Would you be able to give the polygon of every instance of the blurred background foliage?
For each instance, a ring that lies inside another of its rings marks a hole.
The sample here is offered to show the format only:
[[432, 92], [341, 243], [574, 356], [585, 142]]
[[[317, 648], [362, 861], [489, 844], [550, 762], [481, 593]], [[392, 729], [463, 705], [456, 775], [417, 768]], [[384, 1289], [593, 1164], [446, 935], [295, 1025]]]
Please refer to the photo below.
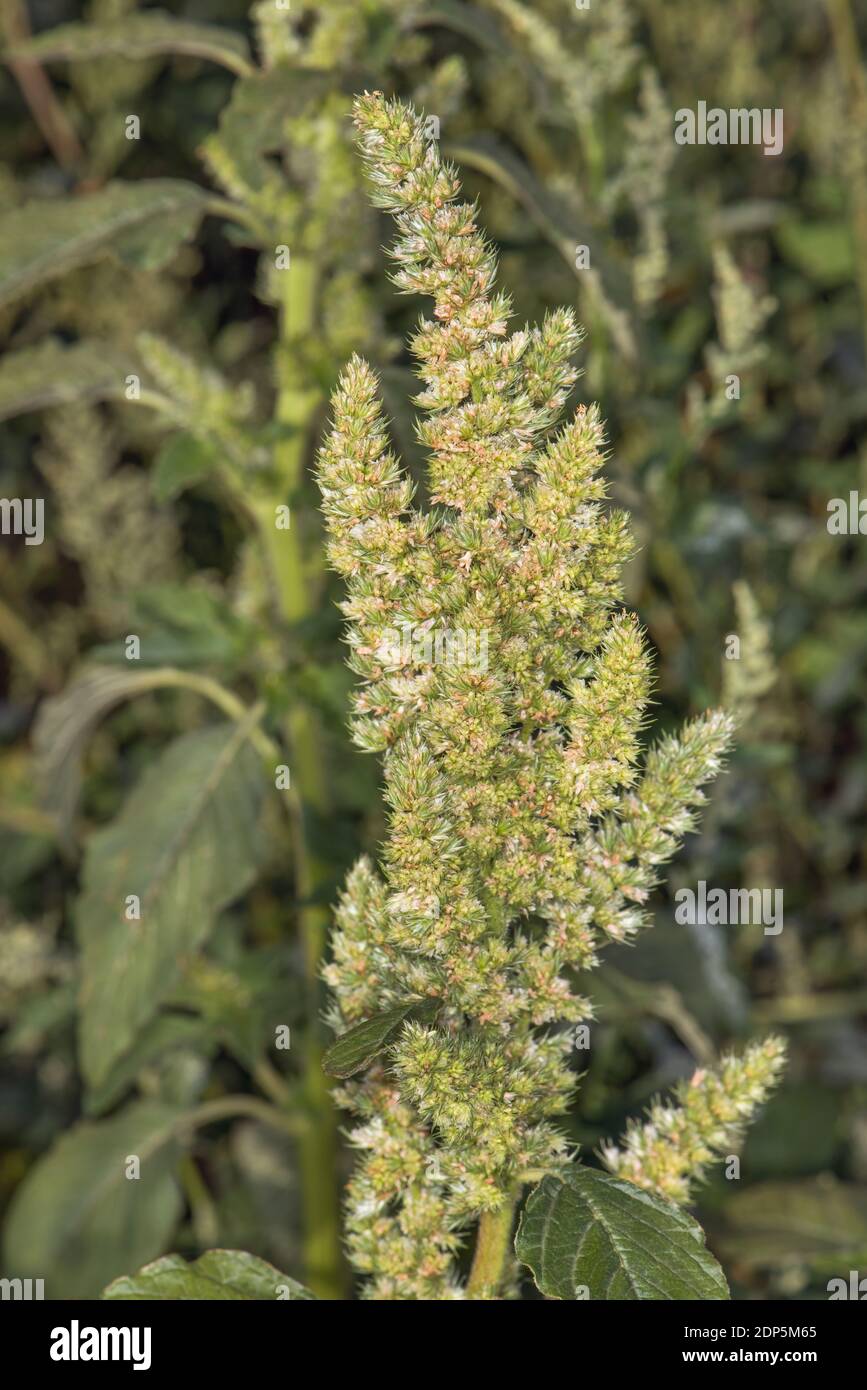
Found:
[[[865, 875], [867, 568], [863, 537], [828, 534], [827, 501], [867, 487], [867, 136], [866, 17], [848, 0], [595, 0], [584, 10], [566, 0], [331, 0], [320, 4], [194, 0], [155, 11], [127, 0], [0, 0], [6, 66], [0, 68], [0, 461], [3, 497], [46, 497], [45, 544], [4, 536], [0, 553], [0, 1201], [7, 1209], [4, 1274], [45, 1277], [49, 1296], [94, 1297], [109, 1279], [170, 1248], [192, 1257], [212, 1244], [248, 1248], [329, 1293], [347, 1289], [328, 1213], [350, 1158], [303, 1137], [328, 1111], [317, 1073], [317, 961], [329, 904], [349, 863], [383, 833], [376, 764], [349, 747], [336, 588], [323, 572], [309, 465], [337, 371], [356, 348], [379, 368], [397, 446], [418, 473], [406, 340], [419, 311], [389, 287], [380, 248], [388, 232], [366, 203], [345, 119], [352, 91], [373, 86], [401, 92], [439, 120], [439, 140], [479, 199], [521, 321], [570, 302], [590, 331], [576, 400], [599, 399], [609, 427], [611, 497], [630, 510], [640, 545], [626, 593], [657, 649], [659, 728], [724, 699], [744, 716], [739, 745], [705, 820], [657, 897], [657, 925], [632, 948], [612, 948], [588, 987], [600, 1012], [569, 1131], [587, 1157], [663, 1089], [730, 1043], [775, 1027], [791, 1042], [787, 1080], [747, 1139], [738, 1182], [716, 1176], [698, 1208], [738, 1298], [824, 1298], [826, 1281], [867, 1263], [867, 882]], [[81, 1001], [110, 992], [76, 905], [99, 899], [103, 827], [129, 826], [130, 795], [149, 769], [168, 778], [181, 740], [218, 736], [212, 704], [231, 716], [259, 701], [262, 734], [286, 748], [294, 787], [288, 823], [268, 801], [234, 892], [214, 895], [208, 929], [184, 936], [136, 1039], [117, 1056], [82, 1065]], [[754, 146], [676, 146], [673, 112], [698, 103], [784, 109], [784, 152], [771, 158]], [[785, 930], [674, 925], [674, 891], [696, 883], [784, 889]], [[158, 1152], [131, 1211], [108, 1154]], [[274, 558], [273, 507], [292, 505], [293, 565]], [[144, 657], [130, 678], [123, 639], [141, 633]], [[163, 13], [208, 31], [160, 34]], [[292, 1027], [292, 1048], [274, 1052], [274, 1027]], [[141, 406], [124, 397], [130, 375], [144, 382]]]

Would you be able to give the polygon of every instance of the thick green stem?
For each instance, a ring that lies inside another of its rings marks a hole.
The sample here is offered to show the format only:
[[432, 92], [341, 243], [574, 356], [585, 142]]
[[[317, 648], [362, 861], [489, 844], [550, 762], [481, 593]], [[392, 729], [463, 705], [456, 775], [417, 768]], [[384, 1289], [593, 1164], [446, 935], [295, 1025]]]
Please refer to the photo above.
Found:
[[495, 1211], [483, 1214], [479, 1224], [475, 1251], [467, 1288], [468, 1295], [474, 1299], [497, 1299], [506, 1276], [511, 1253], [511, 1237], [517, 1194], [513, 1194], [504, 1199], [503, 1205]]
[[[311, 1124], [301, 1137], [299, 1147], [303, 1209], [303, 1253], [306, 1283], [322, 1298], [339, 1298], [344, 1289], [339, 1220], [336, 1117], [322, 1063], [324, 1044], [320, 1015], [320, 968], [327, 936], [328, 910], [315, 901], [329, 877], [327, 867], [311, 852], [306, 817], [309, 811], [321, 819], [328, 815], [330, 802], [317, 717], [310, 707], [296, 702], [286, 714], [285, 729], [293, 779], [292, 848], [305, 985], [306, 1021], [302, 1061], [304, 1102]], [[315, 331], [317, 269], [311, 258], [293, 254], [291, 268], [281, 272], [283, 286], [280, 341], [277, 354], [278, 392], [277, 421], [287, 427], [287, 437], [275, 450], [277, 489], [273, 495], [259, 498], [254, 506], [283, 621], [295, 625], [312, 614], [319, 599], [316, 579], [324, 567], [317, 547], [305, 548], [305, 529], [296, 502], [303, 479], [312, 421], [322, 399], [321, 391], [305, 382], [299, 364], [304, 345]], [[277, 508], [289, 504], [293, 510], [288, 530], [276, 526]]]
[[[474, 1299], [497, 1299], [503, 1283], [511, 1253], [511, 1236], [515, 1208], [520, 1191], [520, 1186], [512, 1192], [503, 1195], [503, 1204], [496, 1211], [483, 1213], [479, 1223], [473, 1260], [467, 1286], [468, 1295]], [[501, 932], [505, 932], [508, 918], [505, 901], [484, 890], [483, 899], [491, 924]], [[529, 740], [531, 730], [528, 722], [523, 731], [525, 741]]]

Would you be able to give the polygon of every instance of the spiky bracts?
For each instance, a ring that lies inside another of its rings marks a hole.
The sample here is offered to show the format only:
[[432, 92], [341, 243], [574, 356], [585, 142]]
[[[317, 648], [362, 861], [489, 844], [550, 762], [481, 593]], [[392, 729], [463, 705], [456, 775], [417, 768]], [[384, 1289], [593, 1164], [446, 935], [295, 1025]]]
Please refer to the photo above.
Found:
[[549, 1171], [569, 1158], [554, 1121], [573, 1093], [569, 1026], [592, 1017], [589, 1003], [573, 993], [569, 972], [593, 965], [602, 943], [629, 938], [642, 924], [641, 905], [705, 799], [700, 787], [717, 773], [732, 729], [725, 714], [711, 714], [657, 745], [642, 765], [639, 744], [651, 685], [650, 657], [635, 618], [617, 609], [622, 567], [631, 550], [624, 514], [603, 510], [603, 429], [596, 409], [582, 407], [554, 434], [576, 374], [570, 360], [581, 336], [569, 311], [551, 313], [542, 327], [507, 334], [509, 300], [494, 290], [496, 258], [477, 227], [475, 209], [458, 201], [459, 183], [409, 107], [368, 93], [355, 104], [360, 143], [377, 202], [397, 217], [397, 285], [435, 298], [434, 321], [423, 321], [413, 343], [423, 381], [421, 437], [430, 449], [430, 512], [414, 507], [411, 486], [389, 448], [374, 375], [360, 359], [351, 361], [333, 399], [333, 424], [318, 463], [332, 564], [345, 576], [350, 663], [359, 678], [353, 733], [362, 748], [384, 752], [390, 829], [380, 877], [365, 860], [352, 871], [340, 907], [326, 979], [334, 992], [337, 1029], [407, 999], [433, 997], [443, 1002], [434, 1026], [406, 1025], [388, 1060], [340, 1093], [361, 1119], [354, 1138], [364, 1153], [349, 1193], [349, 1248], [373, 1298], [460, 1298], [451, 1258], [460, 1230], [481, 1212], [495, 1210], [529, 1172]]
[[690, 1201], [692, 1185], [713, 1161], [739, 1143], [743, 1129], [777, 1083], [785, 1061], [785, 1046], [781, 1038], [772, 1036], [746, 1049], [742, 1055], [730, 1054], [723, 1058], [718, 1071], [699, 1071], [677, 1087], [672, 1102], [654, 1101], [644, 1122], [629, 1126], [621, 1146], [605, 1146], [601, 1155], [610, 1171], [644, 1188], [681, 1204]]

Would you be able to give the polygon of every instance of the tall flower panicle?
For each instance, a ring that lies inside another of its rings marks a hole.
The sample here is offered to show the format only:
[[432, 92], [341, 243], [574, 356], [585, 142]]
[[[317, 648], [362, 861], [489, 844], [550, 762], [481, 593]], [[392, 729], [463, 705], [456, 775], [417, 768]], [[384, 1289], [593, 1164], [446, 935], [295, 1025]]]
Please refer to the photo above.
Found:
[[562, 424], [565, 403], [578, 374], [571, 361], [582, 335], [569, 310], [551, 312], [540, 327], [509, 330], [510, 302], [495, 286], [496, 259], [457, 180], [411, 108], [374, 92], [356, 100], [355, 118], [374, 200], [397, 220], [394, 281], [402, 292], [429, 295], [435, 306], [411, 340], [422, 382], [420, 436], [428, 448], [430, 509], [416, 507], [411, 483], [391, 451], [373, 371], [359, 358], [350, 362], [333, 397], [333, 424], [317, 463], [332, 565], [343, 575], [350, 663], [359, 680], [352, 728], [361, 748], [383, 753], [390, 829], [379, 872], [365, 859], [350, 874], [339, 908], [326, 979], [333, 992], [332, 1021], [337, 1031], [405, 1001], [437, 1001], [437, 1018], [405, 1022], [389, 1053], [339, 1094], [359, 1119], [352, 1139], [362, 1154], [349, 1188], [349, 1245], [370, 1297], [422, 1299], [464, 1297], [453, 1260], [469, 1222], [502, 1206], [527, 1173], [555, 1171], [571, 1157], [556, 1121], [572, 1097], [571, 1027], [592, 1017], [591, 1005], [573, 987], [574, 968], [592, 966], [605, 942], [629, 940], [644, 923], [642, 905], [704, 801], [702, 787], [719, 769], [733, 726], [722, 712], [695, 720], [642, 757], [641, 738], [651, 686], [651, 662], [636, 618], [619, 609], [621, 570], [632, 549], [624, 514], [604, 508], [604, 434], [598, 411], [581, 406]]

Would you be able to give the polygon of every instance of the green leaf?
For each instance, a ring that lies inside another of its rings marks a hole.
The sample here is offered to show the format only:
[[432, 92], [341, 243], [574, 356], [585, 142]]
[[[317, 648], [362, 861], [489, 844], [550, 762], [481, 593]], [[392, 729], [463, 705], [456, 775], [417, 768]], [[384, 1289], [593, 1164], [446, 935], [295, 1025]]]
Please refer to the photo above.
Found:
[[855, 260], [852, 239], [848, 224], [843, 218], [829, 221], [805, 221], [785, 220], [776, 228], [776, 239], [783, 257], [810, 278], [820, 288], [839, 286], [850, 283], [855, 273]]
[[45, 868], [56, 852], [56, 838], [53, 833], [33, 834], [18, 831], [2, 824], [0, 819], [0, 895], [7, 895], [18, 889], [31, 877]]
[[[207, 195], [194, 184], [180, 180], [162, 179], [108, 184], [101, 190], [84, 196], [31, 201], [0, 216], [0, 305], [11, 301], [39, 285], [89, 263], [116, 247], [142, 264], [149, 237], [164, 258], [194, 232], [207, 204]], [[170, 244], [166, 236], [167, 225], [171, 230]]]
[[532, 1269], [538, 1289], [549, 1297], [572, 1300], [582, 1296], [607, 1300], [724, 1300], [730, 1296], [722, 1270], [706, 1247], [703, 1230], [689, 1215], [665, 1200], [600, 1171], [578, 1166], [563, 1176], [547, 1176], [526, 1201], [515, 1242], [516, 1257]]
[[202, 480], [218, 462], [217, 452], [202, 441], [187, 433], [180, 433], [173, 436], [161, 450], [155, 461], [152, 477], [152, 489], [156, 500], [160, 503], [171, 501], [186, 489]]
[[202, 213], [200, 207], [192, 206], [166, 212], [160, 219], [148, 219], [113, 238], [109, 252], [125, 265], [140, 271], [157, 271], [169, 263], [180, 245], [192, 238], [196, 232]]
[[440, 1005], [440, 1001], [434, 999], [408, 1003], [374, 1016], [348, 1029], [327, 1049], [323, 1058], [323, 1068], [329, 1074], [339, 1078], [346, 1078], [365, 1068], [380, 1054], [396, 1035], [404, 1021], [411, 1016], [419, 1020], [431, 1018]]
[[127, 359], [112, 345], [95, 341], [84, 341], [68, 345], [54, 339], [49, 339], [37, 346], [6, 352], [0, 360], [0, 420], [27, 412], [76, 401], [91, 401], [122, 397], [126, 376], [135, 370], [133, 359]]
[[49, 1044], [56, 1041], [58, 1045], [68, 1046], [68, 1038], [72, 1033], [76, 1017], [76, 987], [71, 979], [21, 1001], [17, 1004], [14, 1021], [4, 1030], [0, 1044], [0, 1056], [31, 1055], [46, 1049]]
[[111, 1108], [133, 1084], [141, 1071], [156, 1064], [169, 1053], [181, 1049], [191, 1049], [206, 1055], [214, 1052], [216, 1044], [212, 1030], [203, 1019], [179, 1014], [163, 1014], [153, 1019], [137, 1038], [129, 1052], [114, 1065], [103, 1083], [91, 1091], [85, 1098], [85, 1110], [88, 1115], [95, 1116]]
[[[233, 614], [227, 601], [204, 588], [177, 584], [152, 585], [133, 595], [130, 629], [142, 638], [139, 666], [153, 668], [175, 667], [180, 668], [217, 667], [225, 677], [241, 663], [253, 638], [253, 629]], [[109, 644], [101, 644], [92, 650], [91, 656], [101, 662], [129, 666], [124, 640], [119, 639]]]
[[71, 826], [81, 784], [81, 768], [84, 748], [96, 725], [111, 709], [125, 699], [156, 688], [164, 682], [153, 672], [101, 666], [87, 666], [77, 673], [62, 692], [43, 701], [39, 709], [32, 735], [37, 780], [55, 818], [60, 839], [69, 846], [71, 839]]
[[[751, 1122], [742, 1151], [742, 1167], [750, 1176], [750, 1192], [761, 1179], [785, 1179], [832, 1171], [839, 1152], [841, 1136], [845, 1131], [846, 1095], [844, 1089], [825, 1085], [820, 1077], [789, 1082], [769, 1098], [756, 1118]], [[804, 1127], [804, 1114], [811, 1115], [811, 1125]]]
[[244, 951], [231, 963], [203, 954], [196, 955], [185, 964], [182, 976], [168, 1002], [175, 1007], [194, 1010], [217, 1039], [245, 1067], [252, 1070], [274, 1037], [274, 1027], [300, 1011], [300, 1000], [296, 999], [297, 981], [290, 975], [281, 951], [261, 949]]
[[[159, 1255], [171, 1237], [182, 1210], [182, 1200], [173, 1175], [181, 1151], [175, 1128], [181, 1112], [144, 1100], [106, 1121], [79, 1123], [61, 1137], [51, 1150], [36, 1162], [14, 1196], [6, 1219], [3, 1248], [5, 1273], [10, 1277], [44, 1278], [47, 1299], [84, 1299], [96, 1297], [110, 1279]], [[140, 1159], [140, 1178], [127, 1178], [127, 1159], [134, 1154]]]
[[219, 26], [185, 21], [163, 11], [155, 10], [146, 13], [125, 15], [122, 19], [104, 22], [70, 23], [49, 30], [16, 46], [9, 56], [16, 58], [32, 58], [40, 62], [58, 59], [75, 61], [111, 57], [135, 60], [157, 55], [178, 53], [208, 59], [239, 74], [252, 71], [250, 51], [243, 37]]
[[190, 1264], [178, 1255], [170, 1255], [145, 1266], [134, 1275], [116, 1279], [101, 1296], [106, 1300], [275, 1301], [316, 1301], [313, 1294], [264, 1260], [242, 1251], [214, 1249], [209, 1251]]
[[[116, 1062], [125, 1054], [178, 981], [183, 959], [204, 943], [220, 910], [243, 893], [254, 879], [262, 853], [258, 823], [266, 783], [258, 755], [250, 748], [244, 728], [224, 724], [183, 736], [168, 747], [138, 783], [114, 823], [89, 838], [83, 872], [83, 890], [76, 909], [77, 934], [82, 958], [80, 1049], [82, 1070], [89, 1088], [104, 1084]], [[130, 894], [140, 901], [140, 920], [126, 920], [125, 903]]]
[[519, 63], [523, 56], [519, 48], [511, 46], [501, 26], [495, 17], [474, 5], [465, 3], [461, 0], [434, 0], [410, 14], [404, 20], [406, 28], [444, 27], [458, 33], [498, 56], [510, 57]]
[[230, 100], [221, 113], [217, 132], [205, 142], [204, 151], [218, 151], [240, 179], [255, 191], [262, 191], [274, 182], [274, 169], [266, 155], [282, 148], [285, 142], [287, 122], [315, 108], [321, 97], [334, 86], [330, 74], [295, 67], [289, 75], [284, 67], [279, 66], [267, 72], [244, 78], [235, 84]]
[[808, 1268], [818, 1276], [842, 1275], [867, 1263], [867, 1186], [841, 1182], [828, 1173], [801, 1181], [759, 1183], [730, 1196], [723, 1211], [725, 1225], [718, 1238], [725, 1256], [745, 1268], [781, 1271]]

